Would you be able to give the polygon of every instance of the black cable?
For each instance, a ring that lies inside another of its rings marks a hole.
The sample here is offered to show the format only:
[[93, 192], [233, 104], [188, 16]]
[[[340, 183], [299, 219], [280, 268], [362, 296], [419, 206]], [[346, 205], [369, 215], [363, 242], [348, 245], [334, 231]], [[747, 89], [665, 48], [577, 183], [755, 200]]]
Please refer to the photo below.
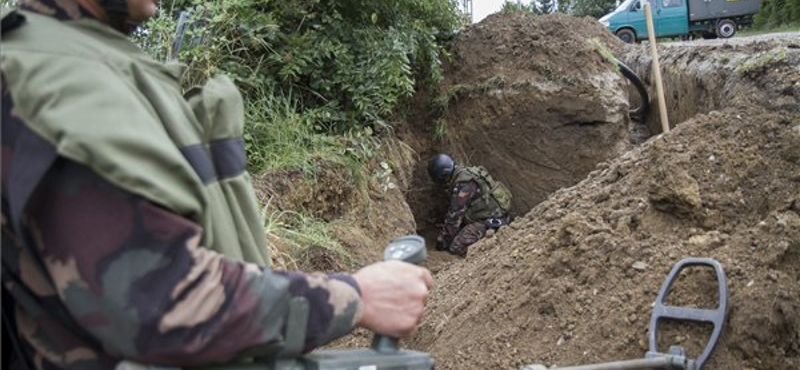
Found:
[[650, 103], [647, 90], [639, 76], [630, 68], [619, 60], [616, 61], [621, 73], [633, 83], [639, 94], [641, 99], [641, 103], [639, 107], [629, 111], [629, 116], [633, 119], [643, 120], [649, 109]]

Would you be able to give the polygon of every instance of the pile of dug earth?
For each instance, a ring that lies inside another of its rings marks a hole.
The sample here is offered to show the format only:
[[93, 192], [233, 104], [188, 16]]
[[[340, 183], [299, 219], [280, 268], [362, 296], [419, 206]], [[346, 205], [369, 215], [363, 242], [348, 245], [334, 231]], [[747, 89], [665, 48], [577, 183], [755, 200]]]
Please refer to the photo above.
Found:
[[[685, 257], [710, 257], [720, 262], [728, 278], [729, 308], [723, 335], [705, 369], [800, 369], [800, 48], [797, 40], [760, 41], [754, 44], [659, 45], [672, 130], [660, 135], [655, 115], [648, 118], [654, 135], [641, 144], [631, 145], [627, 112], [634, 98], [626, 81], [599, 51], [606, 48], [639, 72], [652, 91], [647, 45], [623, 46], [593, 20], [558, 16], [536, 17], [505, 13], [466, 28], [453, 42], [444, 86], [439, 93], [439, 113], [409, 125], [420, 125], [402, 132], [420, 154], [446, 151], [473, 164], [483, 164], [510, 186], [516, 197], [516, 221], [473, 246], [465, 259], [441, 258], [431, 249], [436, 286], [420, 331], [403, 346], [432, 353], [439, 369], [517, 369], [526, 364], [569, 366], [643, 357], [648, 348], [647, 328], [656, 294], [672, 266]], [[678, 281], [669, 302], [682, 306], [714, 308], [719, 297], [713, 274], [694, 269]], [[680, 344], [692, 359], [700, 354], [710, 332], [710, 326], [672, 323], [659, 336], [660, 352]], [[424, 205], [431, 200], [419, 195], [409, 201], [420, 228], [426, 227]], [[430, 139], [436, 126], [447, 129], [443, 139]], [[420, 187], [424, 182], [424, 170], [418, 170]]]

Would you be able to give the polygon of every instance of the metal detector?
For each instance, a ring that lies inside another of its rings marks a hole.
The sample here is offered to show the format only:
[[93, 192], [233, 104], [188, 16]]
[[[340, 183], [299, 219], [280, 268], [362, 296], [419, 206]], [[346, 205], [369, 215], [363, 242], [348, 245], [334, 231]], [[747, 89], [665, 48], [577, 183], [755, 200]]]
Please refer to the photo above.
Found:
[[[643, 359], [637, 359], [589, 365], [562, 367], [558, 367], [559, 370], [630, 370], [653, 369], [688, 370], [701, 370], [713, 352], [721, 336], [723, 327], [727, 317], [728, 299], [728, 292], [725, 275], [721, 265], [718, 261], [708, 258], [687, 258], [678, 262], [672, 269], [662, 286], [657, 297], [651, 317], [648, 336], [650, 348]], [[666, 305], [665, 300], [673, 285], [683, 269], [690, 266], [706, 266], [714, 269], [719, 291], [719, 301], [716, 309], [703, 309], [673, 306]], [[682, 346], [671, 346], [668, 353], [661, 353], [657, 351], [658, 328], [659, 322], [663, 319], [709, 323], [713, 324], [713, 330], [708, 342], [701, 354], [695, 359], [688, 358]], [[524, 366], [519, 370], [547, 370], [546, 366], [536, 364]]]

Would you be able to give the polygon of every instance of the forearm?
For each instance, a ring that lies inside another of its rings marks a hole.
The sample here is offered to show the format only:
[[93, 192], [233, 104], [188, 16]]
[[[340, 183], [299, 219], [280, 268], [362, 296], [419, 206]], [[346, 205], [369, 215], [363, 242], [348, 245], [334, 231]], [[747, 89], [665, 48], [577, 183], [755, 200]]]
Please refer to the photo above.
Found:
[[198, 225], [134, 195], [120, 191], [81, 166], [67, 162], [49, 175], [31, 208], [33, 227], [41, 232], [40, 251], [45, 268], [57, 286], [59, 296], [79, 324], [111, 351], [124, 357], [147, 363], [186, 366], [226, 361], [245, 351], [279, 342], [282, 338], [291, 297], [302, 296], [309, 300], [311, 309], [306, 335], [306, 347], [310, 348], [349, 331], [360, 317], [361, 303], [357, 288], [349, 278], [286, 272], [276, 273], [260, 266], [233, 261], [200, 246], [202, 230]]
[[466, 209], [458, 210], [451, 210], [446, 215], [442, 231], [442, 235], [448, 242], [454, 238], [460, 229], [462, 223], [465, 215]]
[[447, 242], [451, 241], [459, 231], [463, 222], [468, 208], [472, 198], [478, 194], [479, 188], [475, 182], [471, 181], [469, 182], [457, 183], [452, 190], [450, 198], [450, 206], [444, 221], [442, 235]]

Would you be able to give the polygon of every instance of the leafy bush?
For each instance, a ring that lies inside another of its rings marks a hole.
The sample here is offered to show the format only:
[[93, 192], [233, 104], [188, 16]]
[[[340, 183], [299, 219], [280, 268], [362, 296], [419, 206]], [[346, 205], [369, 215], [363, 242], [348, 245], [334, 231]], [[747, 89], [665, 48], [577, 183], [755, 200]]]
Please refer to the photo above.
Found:
[[174, 38], [162, 31], [177, 28], [178, 9], [189, 9], [188, 28], [181, 39], [180, 59], [189, 63], [189, 84], [197, 84], [211, 74], [223, 72], [232, 76], [248, 99], [266, 89], [292, 98], [299, 112], [316, 111], [315, 125], [327, 132], [340, 133], [359, 126], [382, 124], [404, 98], [409, 97], [416, 88], [437, 82], [441, 77], [439, 57], [442, 50], [435, 40], [436, 33], [452, 31], [461, 25], [462, 19], [451, 0], [344, 0], [331, 3], [319, 0], [264, 1], [260, 0], [196, 0], [167, 2], [162, 5], [163, 14], [144, 27], [149, 31], [140, 37], [140, 42], [154, 55], [164, 58], [175, 55]]
[[800, 0], [774, 0], [763, 2], [761, 10], [754, 16], [754, 27], [757, 29], [779, 29], [787, 26], [794, 27], [800, 26]]
[[[209, 76], [222, 73], [231, 76], [242, 91], [246, 107], [245, 137], [249, 170], [254, 173], [281, 168], [299, 169], [313, 179], [321, 160], [340, 164], [349, 171], [367, 207], [367, 165], [378, 153], [380, 141], [373, 137], [371, 127], [381, 126], [416, 89], [435, 86], [441, 79], [440, 55], [443, 51], [435, 36], [453, 32], [464, 20], [450, 0], [342, 0], [335, 2], [316, 0], [169, 0], [161, 3], [161, 13], [142, 27], [135, 36], [139, 44], [160, 61], [178, 60], [189, 65], [184, 79], [187, 87], [200, 84]], [[271, 240], [280, 240], [285, 250], [270, 253], [282, 258], [278, 265], [300, 265], [313, 256], [335, 256], [349, 267], [355, 262], [334, 239], [327, 223], [298, 211], [278, 210], [265, 217], [266, 231]], [[379, 178], [388, 168], [381, 167]]]

